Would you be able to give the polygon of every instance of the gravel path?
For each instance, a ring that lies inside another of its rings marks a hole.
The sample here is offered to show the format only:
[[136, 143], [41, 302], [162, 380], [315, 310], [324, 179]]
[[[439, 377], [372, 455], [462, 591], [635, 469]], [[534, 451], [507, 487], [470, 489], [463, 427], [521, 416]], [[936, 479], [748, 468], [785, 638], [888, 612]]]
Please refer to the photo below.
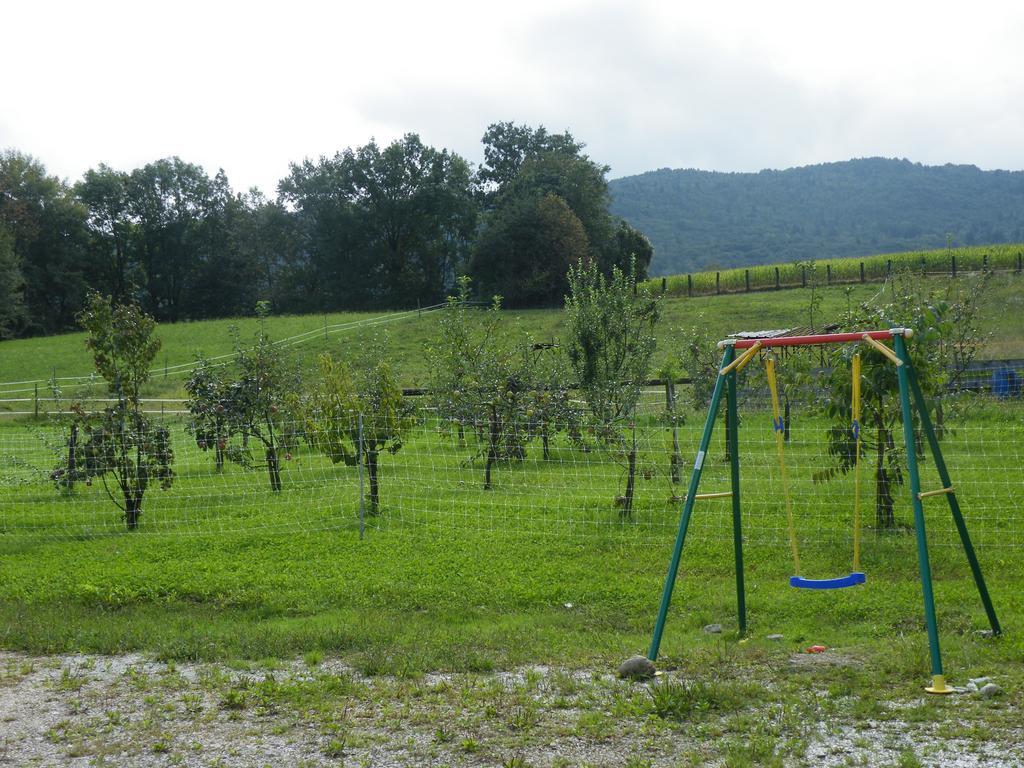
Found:
[[[558, 766], [781, 765], [835, 766], [860, 765], [1024, 766], [1024, 734], [1013, 702], [995, 702], [998, 728], [973, 697], [968, 718], [929, 708], [928, 701], [891, 703], [857, 717], [856, 703], [814, 706], [819, 717], [794, 716], [784, 695], [756, 703], [695, 696], [702, 691], [667, 678], [654, 683], [628, 683], [603, 673], [540, 667], [495, 674], [432, 674], [413, 679], [365, 678], [335, 659], [247, 665], [156, 663], [140, 655], [36, 657], [0, 651], [0, 766], [508, 766]], [[659, 716], [651, 686], [675, 685], [682, 706], [697, 704], [682, 717]], [[826, 703], [826, 691], [813, 694]]]

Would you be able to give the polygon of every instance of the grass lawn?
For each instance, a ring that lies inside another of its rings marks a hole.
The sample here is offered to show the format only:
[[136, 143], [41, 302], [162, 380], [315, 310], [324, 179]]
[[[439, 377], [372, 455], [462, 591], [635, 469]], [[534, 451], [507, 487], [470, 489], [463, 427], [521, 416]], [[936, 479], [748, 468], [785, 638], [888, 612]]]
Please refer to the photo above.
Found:
[[[308, 333], [291, 348], [302, 366], [311, 371], [317, 355], [327, 349], [339, 357], [357, 354], [376, 335], [388, 340], [388, 352], [405, 386], [423, 385], [427, 372], [423, 349], [437, 334], [436, 317], [429, 313], [385, 316], [379, 313], [335, 313], [324, 316], [277, 316], [266, 319], [266, 330], [273, 340], [284, 340]], [[688, 330], [698, 324], [719, 338], [740, 330], [807, 326], [810, 291], [797, 288], [773, 292], [664, 299], [655, 365], [685, 341]], [[251, 340], [259, 325], [255, 317], [162, 325], [157, 329], [163, 345], [148, 393], [152, 396], [181, 397], [184, 377], [175, 367], [191, 364], [200, 353], [210, 358], [231, 353], [233, 346], [231, 329], [236, 326], [243, 342]], [[52, 377], [88, 376], [92, 368], [82, 332], [51, 337], [0, 342], [0, 382], [40, 382], [40, 396], [48, 394], [47, 381]], [[1011, 275], [993, 276], [982, 313], [985, 329], [991, 335], [981, 357], [996, 359], [1024, 357], [1024, 278]], [[819, 325], [840, 314], [850, 305], [884, 298], [884, 284], [820, 287], [821, 305], [814, 321]], [[508, 315], [537, 340], [558, 339], [565, 330], [562, 310], [508, 311]], [[33, 383], [0, 385], [0, 399], [34, 397]], [[77, 382], [61, 381], [65, 399], [80, 395]], [[0, 403], [0, 412], [27, 409], [31, 404]], [[948, 278], [931, 277], [926, 280], [937, 289], [948, 284]], [[101, 394], [101, 387], [91, 387], [93, 395]]]

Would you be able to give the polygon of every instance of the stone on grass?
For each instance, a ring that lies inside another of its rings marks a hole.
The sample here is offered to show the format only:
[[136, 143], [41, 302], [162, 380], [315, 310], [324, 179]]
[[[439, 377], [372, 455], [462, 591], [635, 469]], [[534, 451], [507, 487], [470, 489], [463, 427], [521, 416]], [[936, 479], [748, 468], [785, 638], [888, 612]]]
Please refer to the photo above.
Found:
[[766, 636], [766, 639], [770, 641], [781, 641], [785, 638], [783, 634], [771, 634]]
[[654, 677], [655, 673], [655, 666], [646, 656], [636, 655], [623, 662], [618, 669], [618, 673], [621, 678], [636, 680], [648, 679]]
[[718, 623], [706, 625], [703, 629], [704, 632], [710, 634], [718, 634], [722, 633], [722, 625]]
[[990, 638], [994, 636], [994, 633], [992, 629], [983, 629], [979, 630], [976, 630], [974, 634], [981, 638]]
[[1002, 693], [1002, 691], [1000, 687], [994, 683], [990, 682], [981, 687], [979, 691], [980, 695], [985, 698], [992, 698]]

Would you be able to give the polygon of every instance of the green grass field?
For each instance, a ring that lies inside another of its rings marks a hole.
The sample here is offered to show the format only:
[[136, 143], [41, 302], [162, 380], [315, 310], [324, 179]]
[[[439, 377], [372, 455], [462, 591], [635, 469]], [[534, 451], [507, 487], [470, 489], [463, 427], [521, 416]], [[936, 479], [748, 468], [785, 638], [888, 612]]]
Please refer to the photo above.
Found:
[[[0, 445], [23, 461], [0, 490], [1, 644], [39, 652], [150, 650], [168, 658], [281, 657], [310, 651], [355, 654], [368, 670], [478, 669], [541, 661], [601, 664], [646, 647], [677, 521], [680, 489], [668, 480], [669, 432], [650, 417], [640, 423], [641, 476], [633, 519], [622, 520], [613, 500], [623, 487], [624, 469], [600, 451], [585, 453], [560, 439], [546, 462], [534, 444], [525, 462], [497, 467], [493, 490], [482, 490], [482, 464], [468, 462], [476, 446], [461, 446], [425, 421], [397, 455], [382, 460], [382, 511], [369, 519], [365, 540], [358, 539], [358, 474], [300, 447], [285, 468], [283, 493], [272, 493], [263, 473], [228, 466], [220, 475], [174, 421], [177, 480], [169, 491], [150, 490], [140, 531], [128, 534], [99, 483], [66, 493], [44, 479], [50, 454], [40, 436], [18, 422], [0, 426]], [[865, 505], [866, 588], [822, 595], [792, 590], [779, 481], [766, 413], [754, 411], [745, 418], [741, 446], [751, 619], [755, 636], [778, 631], [793, 637], [859, 647], [870, 653], [921, 624], [921, 612], [913, 536], [875, 531]], [[1015, 512], [1024, 500], [1020, 483], [991, 484], [992, 471], [1012, 473], [1019, 457], [1022, 412], [1018, 407], [976, 406], [973, 418], [946, 440], [946, 451], [1000, 608], [1009, 627], [1021, 619], [1014, 586], [1020, 581], [1024, 525]], [[694, 521], [682, 581], [664, 650], [669, 659], [683, 657], [705, 624], [717, 621], [735, 627], [729, 506], [705, 501]], [[806, 570], [820, 576], [850, 568], [852, 478], [817, 485], [810, 478], [823, 459], [825, 423], [810, 417], [800, 422], [788, 457]], [[934, 503], [929, 509], [942, 628], [956, 658], [985, 622], [945, 508]], [[703, 490], [729, 487], [720, 438], [704, 479]], [[702, 415], [691, 413], [682, 432], [684, 458], [694, 453]], [[915, 682], [925, 673], [924, 636], [913, 629], [919, 652], [903, 672]], [[906, 524], [910, 505], [901, 497], [896, 516]], [[1020, 640], [1008, 639], [999, 649], [1021, 649]], [[937, 485], [928, 466], [924, 482]]]
[[[323, 316], [284, 316], [267, 318], [266, 330], [275, 341], [309, 334], [291, 348], [302, 367], [311, 371], [317, 355], [326, 350], [343, 357], [355, 354], [375, 335], [388, 339], [387, 351], [406, 387], [423, 385], [427, 374], [423, 348], [437, 335], [437, 317], [430, 314], [384, 315], [373, 313], [340, 313]], [[774, 292], [683, 298], [668, 296], [663, 301], [655, 365], [685, 342], [689, 329], [698, 324], [720, 338], [740, 330], [809, 326], [809, 290], [791, 289]], [[63, 377], [89, 377], [91, 363], [81, 332], [53, 337], [0, 342], [0, 412], [30, 410], [36, 385], [31, 382], [39, 382], [40, 397], [48, 396], [48, 381], [56, 374], [67, 400], [88, 392], [99, 395], [103, 388]], [[236, 327], [243, 341], [251, 340], [258, 327], [254, 317], [159, 326], [158, 334], [163, 343], [154, 375], [146, 393], [152, 397], [181, 397], [184, 376], [179, 369], [195, 361], [200, 353], [210, 358], [231, 353], [233, 346], [231, 328]], [[982, 307], [983, 325], [990, 337], [981, 357], [998, 359], [1024, 357], [1024, 277], [1004, 275], [993, 277]], [[884, 298], [884, 284], [820, 287], [822, 302], [814, 321], [818, 326], [858, 303]], [[555, 309], [508, 312], [520, 328], [538, 340], [558, 339], [564, 331], [563, 312]], [[949, 284], [947, 278], [931, 277], [926, 280], [937, 289]], [[30, 402], [11, 402], [18, 397]], [[321, 332], [325, 325], [330, 329], [326, 335]]]
[[[862, 282], [882, 282], [890, 273], [903, 269], [935, 276], [952, 277], [966, 273], [987, 270], [1020, 273], [1024, 256], [1024, 244], [1008, 244], [877, 255], [860, 258], [841, 258], [825, 259], [814, 262], [813, 271], [807, 263], [794, 262], [696, 273], [689, 275], [676, 275], [665, 278], [667, 293], [676, 296], [694, 296], [803, 287], [814, 280], [823, 285], [855, 284]], [[652, 286], [660, 286], [661, 277], [650, 280]]]

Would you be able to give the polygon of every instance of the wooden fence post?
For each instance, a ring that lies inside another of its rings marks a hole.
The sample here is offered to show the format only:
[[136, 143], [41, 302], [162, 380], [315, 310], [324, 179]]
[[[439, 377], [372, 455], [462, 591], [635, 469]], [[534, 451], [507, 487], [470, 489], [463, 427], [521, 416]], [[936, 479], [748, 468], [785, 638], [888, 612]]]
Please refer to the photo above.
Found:
[[746, 292], [750, 293], [750, 278], [749, 269], [745, 269], [745, 284]]
[[720, 286], [720, 272], [716, 271], [716, 294], [720, 294], [721, 293]]
[[862, 260], [860, 263], [860, 282], [865, 284], [865, 268], [864, 263]]
[[829, 285], [831, 284], [831, 264], [826, 264], [826, 284]]
[[957, 273], [956, 256], [951, 254], [951, 276], [956, 279]]
[[776, 290], [780, 289], [780, 274], [779, 269], [777, 266], [774, 268], [775, 274], [775, 286]]
[[693, 291], [693, 287], [692, 274], [687, 274], [687, 293], [688, 297], [692, 297]]
[[801, 266], [801, 286], [805, 288], [806, 286], [806, 267]]

